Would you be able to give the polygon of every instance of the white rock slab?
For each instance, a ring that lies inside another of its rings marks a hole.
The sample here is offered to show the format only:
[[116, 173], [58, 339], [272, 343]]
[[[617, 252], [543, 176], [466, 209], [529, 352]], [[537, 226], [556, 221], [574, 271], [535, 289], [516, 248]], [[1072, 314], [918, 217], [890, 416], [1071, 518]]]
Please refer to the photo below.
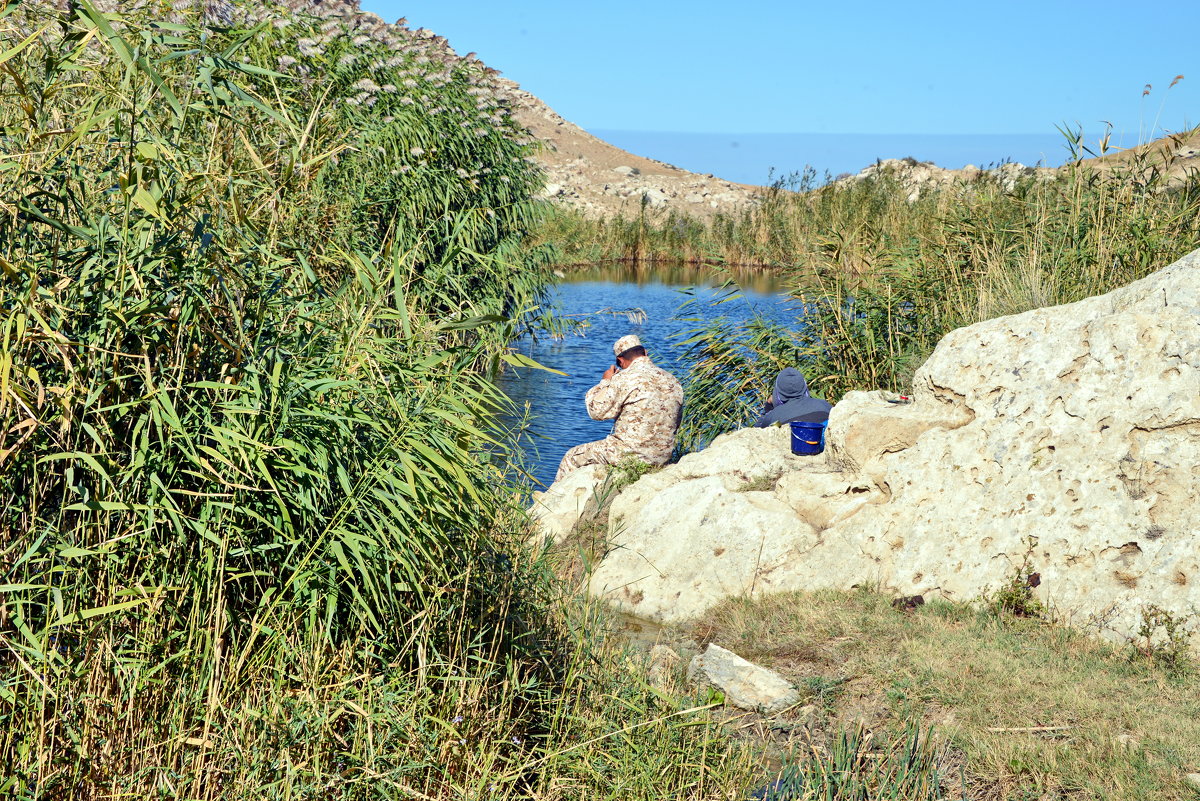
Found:
[[752, 663], [732, 652], [714, 644], [710, 644], [705, 651], [693, 658], [688, 670], [689, 679], [696, 683], [703, 682], [719, 688], [724, 694], [727, 703], [742, 709], [774, 714], [798, 703], [801, 698], [800, 692], [780, 674]]
[[530, 544], [541, 546], [559, 543], [568, 536], [581, 518], [596, 511], [597, 505], [596, 492], [606, 483], [607, 467], [602, 465], [589, 465], [573, 471], [549, 487], [546, 492], [534, 494], [534, 501], [528, 513], [535, 524], [535, 531]]

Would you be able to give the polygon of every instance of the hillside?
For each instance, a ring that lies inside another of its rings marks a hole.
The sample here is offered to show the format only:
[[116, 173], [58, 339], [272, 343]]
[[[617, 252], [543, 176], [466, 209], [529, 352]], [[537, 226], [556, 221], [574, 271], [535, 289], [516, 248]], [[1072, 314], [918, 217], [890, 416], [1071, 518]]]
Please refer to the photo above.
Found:
[[[594, 136], [555, 112], [548, 104], [496, 70], [480, 62], [473, 52], [460, 56], [447, 39], [425, 28], [410, 28], [405, 17], [392, 24], [361, 8], [358, 0], [284, 0], [280, 5], [298, 12], [330, 18], [403, 53], [419, 53], [432, 67], [468, 64], [477, 68], [480, 106], [488, 106], [490, 115], [513, 116], [541, 146], [535, 158], [547, 177], [543, 196], [590, 218], [637, 214], [644, 202], [651, 209], [678, 211], [703, 221], [717, 213], [731, 213], [756, 203], [765, 188], [727, 181], [718, 176], [691, 172], [661, 161], [633, 154]], [[1007, 186], [1028, 175], [1053, 176], [1058, 170], [1008, 163], [988, 172], [974, 168], [946, 169], [929, 162], [914, 162], [880, 154], [881, 160], [840, 181], [842, 185], [884, 173], [895, 176], [915, 200], [924, 189], [970, 182], [989, 172]], [[1200, 128], [1169, 136], [1135, 148], [1103, 154], [1083, 161], [1106, 171], [1135, 166], [1144, 171], [1159, 171], [1178, 181], [1200, 164]], [[243, 21], [276, 21], [275, 13], [267, 3], [244, 9], [227, 0], [177, 0], [175, 9], [202, 7], [206, 18], [223, 23]], [[103, 9], [143, 7], [141, 0], [106, 0], [97, 4]], [[798, 154], [797, 165], [804, 163], [803, 154]]]
[[914, 201], [928, 190], [970, 183], [989, 173], [1009, 191], [1022, 179], [1031, 178], [1049, 180], [1076, 166], [1097, 171], [1100, 175], [1126, 175], [1143, 184], [1155, 183], [1158, 187], [1177, 187], [1200, 171], [1200, 127], [1188, 131], [1172, 134], [1133, 148], [1106, 151], [1079, 160], [1077, 164], [1057, 168], [1031, 167], [1018, 163], [1006, 163], [990, 170], [982, 170], [969, 165], [961, 169], [942, 168], [931, 162], [920, 162], [910, 159], [886, 158], [868, 166], [856, 174], [839, 179], [834, 184], [847, 187], [858, 181], [887, 175], [896, 179], [907, 195], [908, 200]]
[[559, 115], [541, 100], [512, 82], [506, 81], [516, 117], [543, 146], [538, 159], [547, 175], [546, 196], [591, 216], [637, 213], [644, 197], [648, 207], [676, 210], [702, 218], [717, 212], [729, 212], [755, 202], [763, 188], [726, 181], [711, 174], [692, 173], [667, 163], [631, 154], [592, 135]]
[[[536, 159], [546, 174], [546, 196], [592, 217], [636, 213], [643, 201], [652, 208], [673, 208], [703, 219], [718, 211], [729, 212], [754, 202], [762, 188], [725, 181], [717, 176], [693, 173], [659, 161], [631, 154], [591, 135], [554, 112], [547, 104], [478, 60], [473, 52], [461, 57], [445, 38], [425, 28], [410, 29], [405, 18], [389, 24], [375, 14], [361, 10], [358, 0], [283, 0], [281, 5], [298, 12], [329, 18], [404, 53], [419, 53], [432, 65], [470, 64], [478, 68], [480, 105], [492, 101], [504, 116], [512, 114], [542, 146]], [[224, 0], [186, 0], [174, 3], [177, 9], [193, 8], [201, 2], [206, 18], [220, 22], [249, 21], [275, 21], [270, 5], [257, 5], [251, 10]], [[140, 7], [144, 3], [109, 0], [99, 5], [111, 9]]]

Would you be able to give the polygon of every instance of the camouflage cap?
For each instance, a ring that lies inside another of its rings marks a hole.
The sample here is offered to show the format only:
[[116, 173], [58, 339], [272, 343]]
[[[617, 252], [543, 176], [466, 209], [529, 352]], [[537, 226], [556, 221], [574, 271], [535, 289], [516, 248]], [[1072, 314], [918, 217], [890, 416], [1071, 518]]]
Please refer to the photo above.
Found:
[[640, 339], [635, 335], [627, 335], [617, 340], [613, 346], [614, 355], [619, 356], [626, 351], [632, 348], [642, 346]]

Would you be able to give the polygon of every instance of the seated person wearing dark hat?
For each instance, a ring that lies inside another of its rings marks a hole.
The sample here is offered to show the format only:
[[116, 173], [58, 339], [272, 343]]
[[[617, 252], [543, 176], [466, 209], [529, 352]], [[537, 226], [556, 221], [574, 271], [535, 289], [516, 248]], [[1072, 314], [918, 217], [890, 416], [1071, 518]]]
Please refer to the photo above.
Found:
[[767, 403], [763, 413], [754, 424], [757, 427], [765, 427], [775, 423], [785, 423], [797, 421], [810, 422], [827, 422], [832, 405], [824, 400], [812, 397], [809, 393], [806, 380], [801, 372], [794, 368], [786, 368], [777, 375], [771, 399]]

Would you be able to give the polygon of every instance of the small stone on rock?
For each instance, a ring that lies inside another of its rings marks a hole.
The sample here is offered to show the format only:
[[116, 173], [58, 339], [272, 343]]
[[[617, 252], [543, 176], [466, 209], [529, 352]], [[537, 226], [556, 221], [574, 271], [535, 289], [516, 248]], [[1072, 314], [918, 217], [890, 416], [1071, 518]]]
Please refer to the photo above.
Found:
[[913, 612], [918, 606], [924, 605], [925, 601], [922, 595], [914, 595], [897, 598], [892, 601], [892, 607], [900, 611], [909, 612]]
[[668, 195], [661, 189], [649, 189], [642, 195], [649, 206], [656, 207], [668, 203], [669, 199]]
[[649, 656], [649, 664], [647, 673], [650, 684], [660, 690], [666, 689], [671, 685], [681, 659], [680, 655], [670, 647], [658, 644], [651, 649]]

